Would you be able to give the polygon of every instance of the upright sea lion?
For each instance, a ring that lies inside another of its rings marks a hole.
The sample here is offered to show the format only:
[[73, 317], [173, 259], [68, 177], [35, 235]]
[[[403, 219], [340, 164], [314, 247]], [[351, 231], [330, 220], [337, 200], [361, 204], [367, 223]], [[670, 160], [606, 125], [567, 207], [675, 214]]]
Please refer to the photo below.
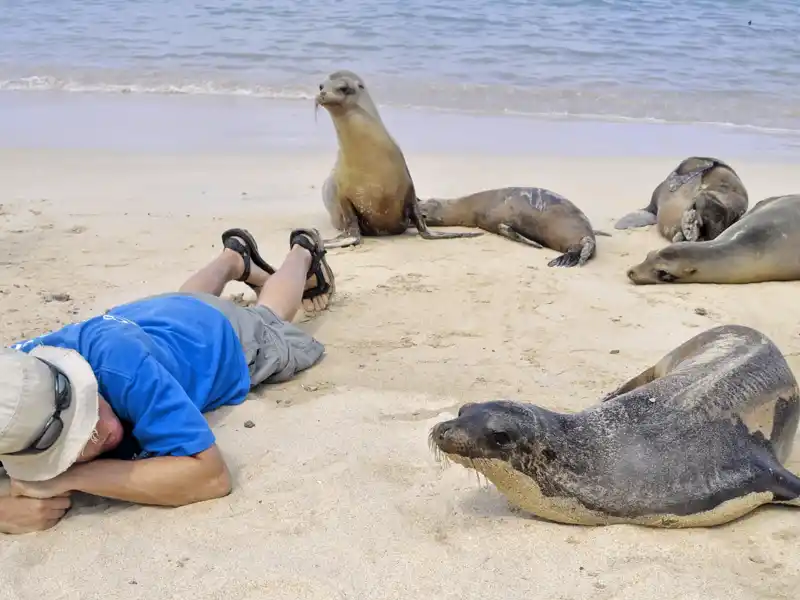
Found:
[[734, 520], [769, 502], [800, 506], [800, 479], [782, 465], [790, 454], [800, 415], [800, 389], [781, 351], [762, 333], [739, 324], [714, 327], [693, 337], [593, 406], [574, 414], [559, 413], [531, 404], [503, 401], [463, 405], [457, 418], [434, 425], [428, 438], [434, 451], [485, 475], [513, 504], [540, 517], [558, 522], [587, 525], [625, 523], [674, 528], [712, 526]]
[[657, 223], [660, 234], [671, 242], [713, 240], [743, 215], [748, 207], [748, 193], [734, 169], [720, 159], [704, 157], [691, 157], [682, 161], [670, 175], [654, 189], [649, 206], [622, 217], [616, 224], [614, 228], [623, 229], [647, 226]]
[[323, 202], [330, 215], [333, 226], [343, 232], [331, 240], [325, 240], [326, 247], [333, 248], [358, 245], [364, 236], [400, 235], [413, 225], [423, 239], [446, 239], [476, 237], [482, 232], [454, 233], [431, 232], [420, 214], [414, 185], [402, 151], [388, 132], [362, 78], [350, 71], [342, 70], [331, 73], [319, 87], [314, 107], [323, 106], [331, 116], [336, 131], [339, 147], [336, 162], [322, 189]]
[[564, 253], [550, 261], [547, 265], [563, 267], [583, 266], [595, 253], [596, 243], [594, 234], [609, 235], [602, 232], [595, 232], [585, 214], [568, 199], [547, 189], [528, 187], [507, 187], [498, 189], [487, 190], [456, 198], [446, 199], [428, 199], [420, 202], [420, 211], [427, 224], [434, 226], [453, 226], [476, 227], [537, 248], [546, 247]]
[[739, 220], [713, 240], [698, 242], [678, 242], [649, 253], [644, 261], [628, 270], [627, 277], [636, 284], [681, 283], [703, 283], [738, 284], [771, 281], [800, 280], [800, 194], [768, 197], [759, 202]]

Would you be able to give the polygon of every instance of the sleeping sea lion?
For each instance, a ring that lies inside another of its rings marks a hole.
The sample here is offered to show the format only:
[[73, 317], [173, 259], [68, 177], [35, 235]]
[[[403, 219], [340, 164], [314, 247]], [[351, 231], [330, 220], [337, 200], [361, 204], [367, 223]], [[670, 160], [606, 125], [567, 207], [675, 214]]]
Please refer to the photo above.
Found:
[[800, 194], [768, 197], [759, 202], [739, 220], [713, 240], [698, 242], [678, 242], [649, 253], [645, 260], [628, 270], [627, 277], [636, 284], [681, 283], [707, 283], [738, 284], [771, 281], [800, 280]]
[[454, 233], [431, 232], [419, 212], [415, 188], [402, 151], [388, 132], [362, 78], [350, 71], [342, 70], [330, 74], [320, 86], [315, 101], [315, 109], [322, 105], [331, 116], [336, 131], [339, 147], [336, 162], [322, 189], [323, 202], [330, 215], [333, 226], [343, 232], [331, 240], [325, 240], [326, 247], [331, 248], [359, 245], [363, 236], [400, 235], [413, 225], [423, 239], [446, 239], [476, 237], [482, 232]]
[[600, 525], [624, 523], [673, 528], [713, 526], [734, 520], [767, 503], [800, 505], [800, 479], [782, 465], [791, 452], [800, 414], [800, 389], [781, 351], [762, 333], [742, 325], [723, 325], [697, 334], [591, 407], [572, 414], [551, 411], [535, 405], [509, 401], [488, 402], [462, 405], [457, 418], [435, 424], [428, 437], [434, 451], [484, 475], [516, 506], [545, 519], [569, 524]]
[[659, 233], [671, 242], [712, 240], [740, 218], [748, 208], [748, 197], [746, 189], [733, 168], [719, 159], [704, 157], [691, 157], [682, 161], [672, 173], [656, 187], [646, 208], [625, 215], [615, 225], [615, 229], [627, 229], [657, 224]]
[[420, 211], [427, 224], [434, 226], [453, 226], [476, 227], [537, 248], [547, 247], [563, 254], [551, 260], [547, 265], [563, 267], [583, 266], [595, 253], [596, 244], [595, 234], [610, 235], [606, 233], [594, 231], [589, 220], [581, 210], [565, 197], [546, 189], [530, 187], [506, 187], [498, 189], [486, 190], [457, 198], [445, 199], [428, 199], [420, 202]]

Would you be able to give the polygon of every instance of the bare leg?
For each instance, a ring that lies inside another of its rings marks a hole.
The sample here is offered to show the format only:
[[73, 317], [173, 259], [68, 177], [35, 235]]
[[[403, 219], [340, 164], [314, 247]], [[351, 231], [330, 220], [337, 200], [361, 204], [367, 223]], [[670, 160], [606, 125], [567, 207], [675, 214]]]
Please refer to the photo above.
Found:
[[[242, 274], [244, 269], [244, 262], [242, 256], [233, 250], [225, 248], [217, 258], [189, 277], [180, 288], [180, 292], [203, 293], [209, 293], [219, 297], [227, 283], [237, 280]], [[264, 286], [270, 275], [255, 265], [252, 265], [250, 275], [247, 283], [257, 288]]]
[[[313, 287], [314, 283], [309, 284], [307, 277], [308, 271], [311, 265], [312, 257], [310, 252], [301, 246], [294, 245], [277, 271], [264, 285], [258, 297], [258, 304], [265, 306], [270, 309], [281, 319], [288, 321], [293, 319], [303, 300], [303, 291], [308, 287]], [[306, 309], [321, 310], [327, 306], [328, 296], [324, 294], [311, 300], [306, 300]], [[316, 279], [313, 275], [311, 280]]]

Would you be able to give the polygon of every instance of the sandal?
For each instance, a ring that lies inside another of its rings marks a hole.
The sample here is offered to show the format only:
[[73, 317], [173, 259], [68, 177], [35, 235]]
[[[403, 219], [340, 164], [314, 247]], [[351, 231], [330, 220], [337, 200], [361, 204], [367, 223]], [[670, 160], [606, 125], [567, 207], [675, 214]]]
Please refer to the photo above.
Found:
[[311, 252], [312, 260], [306, 279], [316, 276], [317, 283], [315, 287], [303, 291], [303, 299], [310, 299], [323, 294], [332, 294], [335, 290], [335, 280], [333, 272], [325, 258], [326, 250], [324, 246], [324, 242], [316, 229], [306, 229], [302, 228], [293, 230], [290, 236], [290, 249], [296, 244]]
[[251, 272], [251, 261], [271, 276], [276, 270], [260, 256], [256, 241], [250, 232], [245, 229], [237, 228], [226, 230], [222, 235], [223, 246], [236, 252], [243, 258], [244, 266], [243, 273], [237, 280], [243, 282], [256, 291], [256, 287], [247, 282]]

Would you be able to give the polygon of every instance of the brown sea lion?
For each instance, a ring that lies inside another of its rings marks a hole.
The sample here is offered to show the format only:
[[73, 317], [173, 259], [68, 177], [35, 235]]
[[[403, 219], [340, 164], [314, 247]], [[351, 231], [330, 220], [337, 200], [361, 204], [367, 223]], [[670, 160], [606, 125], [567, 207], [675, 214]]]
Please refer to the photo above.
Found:
[[671, 242], [713, 240], [743, 215], [748, 207], [748, 194], [742, 182], [732, 167], [719, 159], [706, 157], [691, 157], [682, 161], [670, 175], [654, 189], [650, 203], [646, 208], [627, 214], [615, 224], [615, 229], [628, 229], [656, 224], [661, 235]]
[[705, 331], [688, 340], [591, 407], [576, 413], [560, 413], [532, 404], [509, 401], [497, 401], [462, 405], [457, 418], [437, 423], [430, 432], [429, 442], [436, 453], [483, 474], [515, 505], [542, 518], [563, 523], [593, 525], [627, 523], [666, 528], [707, 527], [730, 522], [767, 503], [800, 505], [800, 478], [783, 466], [790, 454], [800, 418], [800, 389], [784, 355], [769, 338], [755, 329], [739, 325], [722, 325]]
[[323, 202], [330, 215], [333, 226], [343, 232], [325, 243], [329, 249], [361, 244], [362, 236], [400, 235], [413, 225], [424, 240], [478, 237], [482, 232], [450, 233], [430, 231], [419, 211], [416, 191], [402, 151], [387, 130], [362, 78], [350, 71], [341, 70], [330, 74], [319, 86], [319, 91], [315, 99], [315, 108], [322, 105], [330, 114], [336, 131], [339, 147], [336, 162], [322, 189]]
[[713, 240], [697, 242], [678, 242], [649, 253], [645, 260], [628, 270], [627, 277], [636, 284], [683, 283], [743, 284], [770, 281], [787, 281], [800, 279], [800, 194], [769, 197], [760, 201], [739, 220]]
[[547, 265], [563, 267], [583, 266], [595, 253], [596, 244], [595, 234], [609, 236], [607, 233], [594, 231], [589, 220], [581, 210], [565, 197], [544, 188], [526, 187], [506, 187], [498, 189], [487, 190], [456, 198], [444, 199], [428, 199], [420, 202], [420, 211], [427, 224], [434, 226], [453, 226], [476, 227], [537, 248], [547, 247], [563, 254], [551, 260]]

